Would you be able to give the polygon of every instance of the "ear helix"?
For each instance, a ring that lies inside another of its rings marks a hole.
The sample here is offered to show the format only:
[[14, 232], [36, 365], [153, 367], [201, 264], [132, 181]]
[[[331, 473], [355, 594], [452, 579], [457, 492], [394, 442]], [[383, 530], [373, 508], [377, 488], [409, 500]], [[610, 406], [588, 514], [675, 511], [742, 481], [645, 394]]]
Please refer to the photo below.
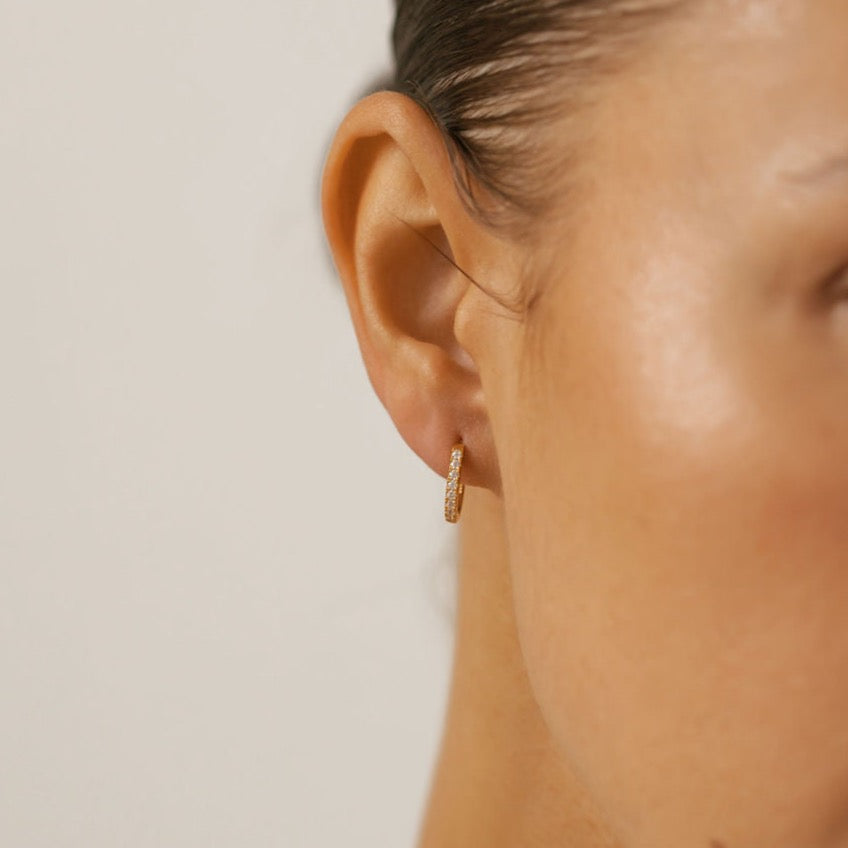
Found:
[[462, 462], [464, 457], [464, 443], [458, 442], [451, 450], [450, 468], [446, 484], [445, 502], [444, 506], [445, 514], [445, 520], [450, 523], [457, 523], [461, 514], [464, 490], [464, 485], [460, 480]]

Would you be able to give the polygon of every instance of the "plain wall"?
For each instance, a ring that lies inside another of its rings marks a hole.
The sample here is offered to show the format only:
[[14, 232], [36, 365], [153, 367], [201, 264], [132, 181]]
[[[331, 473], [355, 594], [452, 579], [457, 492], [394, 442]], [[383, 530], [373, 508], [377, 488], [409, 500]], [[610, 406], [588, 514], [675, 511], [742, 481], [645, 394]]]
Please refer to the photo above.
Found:
[[456, 529], [442, 520], [443, 482], [406, 447], [369, 384], [320, 228], [317, 179], [333, 129], [362, 87], [388, 66], [389, 0], [124, 1], [0, 0], [0, 707], [0, 846], [44, 846], [286, 846], [413, 846], [439, 742], [450, 669]]

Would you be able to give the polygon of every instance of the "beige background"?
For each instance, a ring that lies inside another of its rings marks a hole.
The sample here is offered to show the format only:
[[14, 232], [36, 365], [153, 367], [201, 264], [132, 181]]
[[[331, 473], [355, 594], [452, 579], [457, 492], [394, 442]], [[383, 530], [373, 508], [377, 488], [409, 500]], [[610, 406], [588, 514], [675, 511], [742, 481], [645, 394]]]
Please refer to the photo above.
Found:
[[388, 64], [389, 0], [153, 0], [0, 1], [0, 748], [0, 846], [286, 846], [411, 846], [436, 750], [449, 672], [455, 531], [440, 516], [443, 483], [406, 448], [369, 386], [319, 229], [316, 180], [333, 125], [363, 85]]

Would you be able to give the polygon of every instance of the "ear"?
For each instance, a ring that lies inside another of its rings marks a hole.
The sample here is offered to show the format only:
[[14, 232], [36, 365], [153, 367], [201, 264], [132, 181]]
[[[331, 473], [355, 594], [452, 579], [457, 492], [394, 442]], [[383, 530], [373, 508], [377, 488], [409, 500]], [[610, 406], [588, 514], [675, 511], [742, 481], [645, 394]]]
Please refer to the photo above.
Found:
[[406, 443], [436, 473], [446, 478], [452, 445], [461, 440], [466, 446], [462, 477], [464, 483], [501, 493], [501, 484], [486, 397], [482, 386], [470, 329], [483, 301], [488, 299], [475, 279], [496, 267], [504, 246], [470, 214], [457, 190], [444, 140], [427, 113], [410, 98], [394, 92], [378, 92], [357, 103], [339, 128], [325, 166], [322, 193], [325, 229], [343, 287], [370, 382]]

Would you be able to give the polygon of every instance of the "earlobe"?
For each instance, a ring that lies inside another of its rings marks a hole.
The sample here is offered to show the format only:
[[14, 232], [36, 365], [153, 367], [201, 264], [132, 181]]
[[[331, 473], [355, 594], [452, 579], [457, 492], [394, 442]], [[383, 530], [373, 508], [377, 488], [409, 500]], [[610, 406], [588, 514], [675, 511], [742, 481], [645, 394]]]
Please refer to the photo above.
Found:
[[341, 125], [324, 168], [322, 203], [326, 232], [341, 280], [370, 382], [407, 444], [437, 474], [448, 476], [451, 446], [462, 440], [466, 448], [463, 478], [467, 484], [499, 491], [500, 483], [485, 401], [475, 357], [456, 340], [455, 327], [459, 306], [474, 286], [456, 258], [457, 246], [471, 254], [486, 249], [479, 226], [472, 220], [456, 189], [443, 140], [427, 114], [409, 98], [393, 92], [380, 92], [359, 102]]

